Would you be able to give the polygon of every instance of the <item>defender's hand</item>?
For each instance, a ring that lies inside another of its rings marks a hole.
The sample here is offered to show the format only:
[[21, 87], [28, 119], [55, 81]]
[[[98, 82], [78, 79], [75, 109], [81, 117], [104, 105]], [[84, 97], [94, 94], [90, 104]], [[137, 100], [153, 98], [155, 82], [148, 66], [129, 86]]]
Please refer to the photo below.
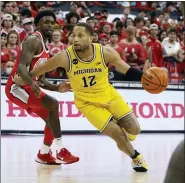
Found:
[[37, 98], [41, 97], [40, 96], [40, 88], [38, 83], [34, 81], [31, 85], [32, 90]]
[[26, 84], [18, 74], [15, 74], [14, 77], [12, 77], [13, 82], [17, 84], [18, 85], [22, 86], [26, 85]]
[[70, 83], [68, 81], [64, 81], [58, 85], [58, 92], [64, 93], [70, 91], [71, 89]]

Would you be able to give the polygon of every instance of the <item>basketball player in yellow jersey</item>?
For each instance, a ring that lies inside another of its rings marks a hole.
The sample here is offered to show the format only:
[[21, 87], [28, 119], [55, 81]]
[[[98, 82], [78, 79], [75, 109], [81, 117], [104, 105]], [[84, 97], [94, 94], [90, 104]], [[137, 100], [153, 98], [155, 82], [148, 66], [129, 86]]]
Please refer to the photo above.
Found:
[[[77, 108], [99, 131], [113, 139], [117, 144], [118, 148], [132, 158], [132, 164], [135, 171], [142, 172], [146, 172], [148, 168], [141, 154], [134, 149], [131, 144], [122, 128], [129, 133], [135, 135], [140, 134], [140, 128], [137, 119], [131, 109], [114, 88], [109, 84], [108, 77], [108, 69], [106, 65], [109, 63], [113, 64], [120, 72], [127, 75], [128, 78], [137, 80], [141, 80], [142, 72], [131, 67], [123, 61], [114, 49], [108, 47], [104, 47], [99, 44], [92, 44], [93, 36], [93, 31], [91, 27], [84, 23], [79, 23], [74, 27], [73, 34], [73, 45], [68, 47], [67, 50], [61, 52], [56, 55], [43, 64], [33, 69], [29, 74], [33, 77], [38, 76], [55, 69], [58, 67], [63, 67], [67, 72], [71, 87], [74, 93], [74, 101]], [[36, 87], [33, 80], [32, 90], [39, 96], [39, 88]]]

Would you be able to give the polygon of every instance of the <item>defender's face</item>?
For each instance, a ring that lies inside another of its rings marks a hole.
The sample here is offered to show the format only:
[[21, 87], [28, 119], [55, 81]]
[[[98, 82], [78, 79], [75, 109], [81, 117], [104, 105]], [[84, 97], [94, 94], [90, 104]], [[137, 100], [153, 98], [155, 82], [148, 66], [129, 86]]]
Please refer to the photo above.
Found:
[[93, 36], [92, 36], [87, 32], [85, 27], [79, 26], [75, 26], [73, 30], [73, 41], [74, 49], [77, 51], [81, 51], [87, 48], [91, 43], [93, 39]]
[[39, 23], [39, 28], [43, 33], [44, 35], [49, 37], [52, 36], [54, 29], [55, 21], [53, 17], [51, 16], [46, 16], [42, 18]]

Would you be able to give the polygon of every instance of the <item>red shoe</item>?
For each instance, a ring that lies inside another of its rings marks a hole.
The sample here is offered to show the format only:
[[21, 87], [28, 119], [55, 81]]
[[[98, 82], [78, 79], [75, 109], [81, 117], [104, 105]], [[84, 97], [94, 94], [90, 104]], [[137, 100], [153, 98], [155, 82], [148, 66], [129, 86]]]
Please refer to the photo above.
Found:
[[63, 164], [71, 164], [79, 161], [79, 157], [73, 156], [66, 148], [62, 148], [59, 153], [56, 153], [57, 162], [59, 162]]
[[34, 160], [38, 163], [50, 165], [61, 165], [61, 163], [60, 162], [56, 162], [56, 158], [52, 156], [52, 151], [51, 150], [46, 154], [40, 154], [40, 150], [38, 154], [37, 153], [37, 158]]

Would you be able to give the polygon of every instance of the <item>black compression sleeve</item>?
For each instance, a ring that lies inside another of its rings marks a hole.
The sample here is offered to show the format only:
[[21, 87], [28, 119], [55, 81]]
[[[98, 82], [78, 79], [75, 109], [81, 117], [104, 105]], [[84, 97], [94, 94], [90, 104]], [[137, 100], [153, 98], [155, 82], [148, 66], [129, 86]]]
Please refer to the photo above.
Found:
[[130, 81], [141, 81], [141, 80], [143, 73], [143, 72], [137, 69], [130, 67], [128, 71], [127, 71], [125, 75], [126, 75], [127, 79]]

